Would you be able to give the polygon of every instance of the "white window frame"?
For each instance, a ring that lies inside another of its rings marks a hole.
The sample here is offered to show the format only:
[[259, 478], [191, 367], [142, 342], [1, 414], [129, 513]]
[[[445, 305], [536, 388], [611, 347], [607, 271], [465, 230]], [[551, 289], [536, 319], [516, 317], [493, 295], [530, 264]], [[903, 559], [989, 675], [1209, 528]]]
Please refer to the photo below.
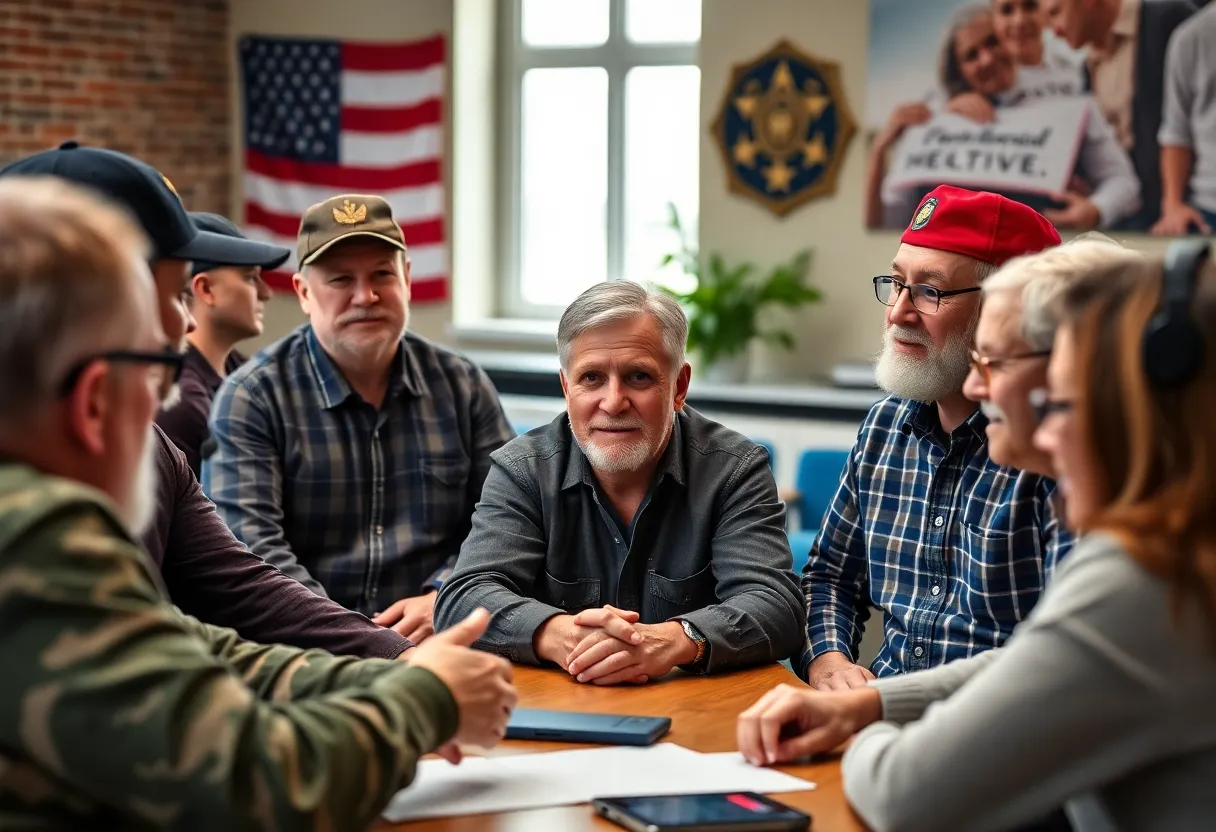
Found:
[[626, 38], [626, 0], [609, 0], [610, 29], [606, 43], [587, 47], [544, 47], [525, 44], [522, 32], [522, 0], [508, 0], [504, 5], [501, 53], [504, 57], [500, 96], [503, 149], [498, 191], [500, 226], [499, 252], [503, 253], [499, 303], [503, 317], [558, 319], [564, 307], [529, 303], [522, 296], [521, 200], [522, 84], [525, 72], [535, 68], [602, 67], [608, 79], [607, 198], [607, 279], [622, 278], [625, 243], [624, 198], [625, 78], [634, 67], [685, 65], [699, 66], [699, 42], [674, 44], [636, 44]]

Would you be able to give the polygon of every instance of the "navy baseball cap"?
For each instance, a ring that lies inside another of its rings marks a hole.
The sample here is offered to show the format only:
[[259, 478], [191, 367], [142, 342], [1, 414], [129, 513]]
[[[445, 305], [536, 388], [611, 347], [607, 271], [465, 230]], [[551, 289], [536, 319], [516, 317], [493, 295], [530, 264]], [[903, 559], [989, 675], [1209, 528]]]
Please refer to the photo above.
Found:
[[260, 261], [256, 263], [242, 263], [238, 264], [197, 260], [193, 260], [192, 271], [195, 274], [226, 266], [259, 266], [265, 270], [272, 270], [283, 264], [292, 253], [289, 248], [259, 241], [248, 240], [239, 228], [228, 219], [218, 214], [203, 212], [190, 212], [189, 217], [200, 231], [222, 235], [243, 240], [254, 246], [259, 247], [263, 253]]
[[152, 243], [154, 260], [163, 258], [220, 263], [239, 266], [260, 265], [266, 258], [265, 244], [241, 238], [201, 230], [194, 224], [169, 180], [150, 165], [127, 155], [107, 149], [81, 146], [73, 139], [53, 149], [40, 152], [12, 163], [0, 170], [0, 176], [54, 176], [94, 189], [129, 211], [142, 227]]

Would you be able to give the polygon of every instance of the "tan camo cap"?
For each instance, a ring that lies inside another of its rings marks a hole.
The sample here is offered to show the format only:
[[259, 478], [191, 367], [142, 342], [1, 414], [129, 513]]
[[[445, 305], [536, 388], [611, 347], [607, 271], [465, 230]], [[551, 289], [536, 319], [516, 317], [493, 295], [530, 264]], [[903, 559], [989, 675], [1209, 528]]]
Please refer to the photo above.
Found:
[[298, 235], [297, 260], [300, 267], [311, 264], [323, 253], [339, 241], [356, 236], [368, 236], [383, 240], [404, 251], [408, 250], [402, 230], [393, 218], [391, 206], [380, 196], [344, 193], [309, 207], [302, 217]]

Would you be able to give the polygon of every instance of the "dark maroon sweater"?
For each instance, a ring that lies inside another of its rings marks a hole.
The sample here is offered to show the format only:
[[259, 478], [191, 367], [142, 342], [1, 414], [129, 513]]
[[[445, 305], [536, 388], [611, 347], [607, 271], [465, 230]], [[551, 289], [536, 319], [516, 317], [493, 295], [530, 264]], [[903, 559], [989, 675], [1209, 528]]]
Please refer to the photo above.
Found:
[[303, 648], [320, 648], [336, 654], [393, 659], [410, 645], [406, 639], [331, 601], [321, 597], [257, 557], [233, 536], [201, 489], [182, 452], [155, 426], [159, 483], [157, 516], [142, 540], [145, 549], [160, 570], [172, 600], [180, 609], [204, 622], [236, 630], [243, 639], [264, 644], [285, 644]]

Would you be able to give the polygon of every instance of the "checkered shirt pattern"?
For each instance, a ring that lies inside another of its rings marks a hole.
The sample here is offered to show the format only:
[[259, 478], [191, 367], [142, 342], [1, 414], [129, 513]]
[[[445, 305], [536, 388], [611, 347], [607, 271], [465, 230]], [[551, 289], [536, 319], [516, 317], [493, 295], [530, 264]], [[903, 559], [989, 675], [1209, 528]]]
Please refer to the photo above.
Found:
[[202, 485], [229, 527], [252, 551], [317, 592], [369, 616], [400, 599], [440, 586], [453, 566], [490, 466], [489, 454], [514, 436], [491, 382], [482, 370], [467, 360], [410, 333], [403, 336], [384, 404], [378, 411], [353, 391], [307, 324], [261, 352], [225, 380], [217, 394], [212, 413], [213, 454], [203, 463]]
[[815, 656], [838, 650], [856, 661], [864, 623], [871, 605], [881, 610], [885, 641], [870, 670], [878, 677], [936, 666], [1000, 646], [1035, 605], [1053, 569], [1071, 548], [1072, 538], [1058, 518], [1053, 480], [996, 465], [987, 455], [986, 418], [978, 410], [948, 437], [943, 436], [934, 406], [889, 397], [875, 405], [865, 419], [803, 574], [802, 587], [808, 606], [808, 643], [802, 662], [803, 675]]

